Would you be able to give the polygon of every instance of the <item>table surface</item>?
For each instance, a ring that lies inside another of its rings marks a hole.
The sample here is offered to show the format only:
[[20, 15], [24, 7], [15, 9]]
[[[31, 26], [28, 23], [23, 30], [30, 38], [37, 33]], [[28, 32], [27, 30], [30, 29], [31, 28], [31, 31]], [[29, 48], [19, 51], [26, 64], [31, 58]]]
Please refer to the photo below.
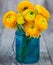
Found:
[[[0, 65], [21, 65], [21, 64], [18, 63], [18, 62], [17, 63], [15, 58], [15, 54], [13, 53], [12, 46], [13, 45], [14, 37], [16, 36], [14, 35], [15, 34], [15, 30], [10, 30], [10, 29], [3, 29], [3, 31], [0, 33]], [[45, 35], [43, 34], [41, 35], [41, 38], [40, 38], [40, 59], [39, 62], [37, 62], [38, 63], [32, 64], [32, 65], [52, 65], [52, 59], [51, 59], [51, 54], [49, 53], [50, 50], [48, 48], [46, 44], [45, 37], [44, 37]], [[31, 64], [28, 64], [28, 65], [31, 65]], [[22, 65], [24, 65], [23, 63]], [[47, 38], [46, 38], [47, 39]], [[26, 64], [27, 65], [27, 64]]]

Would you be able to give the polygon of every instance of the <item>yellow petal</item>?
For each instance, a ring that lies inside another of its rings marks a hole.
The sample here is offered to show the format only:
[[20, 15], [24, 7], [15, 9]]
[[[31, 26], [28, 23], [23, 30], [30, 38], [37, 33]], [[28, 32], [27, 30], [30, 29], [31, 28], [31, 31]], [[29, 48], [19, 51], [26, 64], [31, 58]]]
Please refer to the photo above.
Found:
[[18, 12], [22, 12], [26, 10], [27, 9], [34, 9], [35, 8], [33, 4], [31, 2], [27, 1], [23, 1], [19, 3], [17, 8]]
[[23, 14], [18, 13], [20, 14], [17, 14], [17, 24], [21, 25], [25, 23], [24, 19], [22, 15]]
[[17, 14], [13, 11], [9, 11], [7, 12], [6, 12], [3, 18], [3, 23], [6, 28], [14, 28], [16, 25]]
[[41, 15], [37, 15], [35, 19], [35, 26], [41, 31], [47, 30], [48, 26], [48, 23], [46, 18]]
[[35, 6], [35, 8], [38, 12], [39, 13], [46, 17], [48, 20], [50, 18], [50, 14], [48, 10], [42, 6], [38, 4]]

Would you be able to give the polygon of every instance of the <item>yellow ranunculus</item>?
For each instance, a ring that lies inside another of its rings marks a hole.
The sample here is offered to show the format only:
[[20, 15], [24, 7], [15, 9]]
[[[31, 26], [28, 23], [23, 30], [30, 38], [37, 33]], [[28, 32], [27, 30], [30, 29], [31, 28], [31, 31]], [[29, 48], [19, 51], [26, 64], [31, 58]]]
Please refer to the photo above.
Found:
[[24, 30], [26, 34], [26, 36], [35, 37], [39, 37], [40, 33], [40, 31], [37, 31], [39, 30], [35, 27], [34, 23], [27, 23], [24, 28]]
[[50, 14], [48, 10], [42, 6], [38, 4], [35, 6], [35, 8], [37, 11], [39, 13], [46, 17], [48, 20], [50, 18]]
[[20, 14], [17, 14], [17, 24], [21, 25], [25, 23], [24, 19], [22, 15], [23, 14], [18, 13]]
[[23, 1], [27, 1], [29, 0], [25, 0]]
[[37, 14], [37, 12], [31, 9], [28, 9], [24, 11], [23, 14], [24, 17], [27, 22], [35, 21], [34, 20]]
[[9, 11], [6, 13], [5, 14], [3, 18], [3, 22], [5, 27], [8, 28], [15, 28], [16, 26], [17, 14], [13, 11]]
[[41, 31], [43, 31], [47, 29], [48, 27], [48, 23], [46, 18], [45, 18], [41, 15], [37, 15], [35, 19], [35, 26]]
[[27, 9], [32, 9], [33, 10], [35, 8], [33, 4], [31, 2], [27, 1], [23, 1], [19, 3], [17, 8], [18, 10], [18, 12], [22, 12], [26, 10]]

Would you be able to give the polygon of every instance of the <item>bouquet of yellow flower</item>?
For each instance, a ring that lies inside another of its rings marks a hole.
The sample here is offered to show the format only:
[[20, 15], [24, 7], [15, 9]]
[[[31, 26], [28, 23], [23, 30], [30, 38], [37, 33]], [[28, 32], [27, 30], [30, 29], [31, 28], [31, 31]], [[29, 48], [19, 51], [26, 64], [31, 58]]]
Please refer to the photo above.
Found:
[[[6, 13], [5, 14], [3, 18], [3, 23], [6, 28], [18, 29], [17, 30], [17, 31], [21, 30], [21, 32], [24, 31], [25, 35], [24, 37], [21, 37], [22, 41], [21, 39], [22, 42], [20, 42], [20, 39], [19, 34], [20, 36], [20, 31], [19, 33], [17, 38], [16, 36], [16, 53], [17, 51], [16, 55], [17, 61], [24, 63], [34, 63], [35, 62], [39, 59], [39, 38], [41, 34], [41, 31], [42, 33], [45, 29], [46, 31], [48, 27], [48, 22], [50, 18], [50, 14], [48, 10], [42, 6], [38, 4], [36, 5], [35, 5], [32, 3], [28, 1], [23, 1], [19, 3], [17, 7], [18, 13], [17, 13], [13, 11], [9, 11]], [[27, 58], [25, 57], [28, 53], [29, 56]], [[35, 59], [32, 58], [33, 55]], [[35, 50], [34, 54], [33, 51], [33, 50]], [[36, 46], [36, 48], [33, 47]], [[30, 38], [25, 38], [28, 37]], [[37, 45], [38, 43], [38, 46], [35, 45]], [[32, 54], [31, 52], [32, 50]], [[22, 46], [19, 46], [20, 45]]]
[[24, 1], [19, 3], [17, 8], [18, 12], [19, 13], [13, 12], [15, 11], [10, 11], [6, 13], [5, 14], [3, 18], [3, 22], [5, 27], [8, 28], [13, 28], [11, 29], [16, 28], [22, 27], [24, 31], [26, 34], [26, 36], [35, 37], [39, 37], [41, 32], [47, 29], [48, 27], [48, 21], [50, 17], [50, 14], [47, 9], [46, 9], [42, 6], [38, 4], [34, 6], [31, 2], [27, 1]]

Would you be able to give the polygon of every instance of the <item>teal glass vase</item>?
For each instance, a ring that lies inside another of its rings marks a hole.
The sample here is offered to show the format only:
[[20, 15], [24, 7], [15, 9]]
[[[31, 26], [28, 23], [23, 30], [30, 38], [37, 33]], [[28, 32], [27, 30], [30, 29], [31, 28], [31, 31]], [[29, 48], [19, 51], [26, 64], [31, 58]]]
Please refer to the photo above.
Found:
[[16, 43], [16, 59], [18, 63], [28, 64], [32, 64], [38, 62], [38, 61], [40, 57], [40, 38], [34, 38], [26, 37], [26, 36], [23, 30], [19, 31], [16, 31], [15, 35]]

